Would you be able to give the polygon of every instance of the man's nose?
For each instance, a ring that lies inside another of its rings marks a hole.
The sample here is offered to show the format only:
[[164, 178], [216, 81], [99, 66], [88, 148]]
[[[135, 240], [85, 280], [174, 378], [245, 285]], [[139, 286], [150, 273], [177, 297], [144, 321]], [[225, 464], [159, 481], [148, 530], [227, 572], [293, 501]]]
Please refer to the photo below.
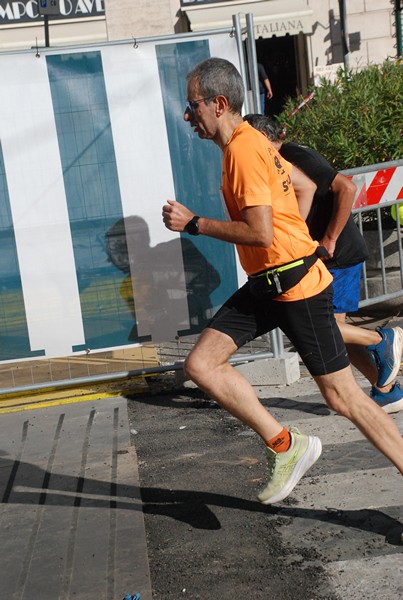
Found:
[[192, 119], [192, 114], [188, 107], [187, 107], [184, 112], [183, 119], [188, 122], [190, 122]]

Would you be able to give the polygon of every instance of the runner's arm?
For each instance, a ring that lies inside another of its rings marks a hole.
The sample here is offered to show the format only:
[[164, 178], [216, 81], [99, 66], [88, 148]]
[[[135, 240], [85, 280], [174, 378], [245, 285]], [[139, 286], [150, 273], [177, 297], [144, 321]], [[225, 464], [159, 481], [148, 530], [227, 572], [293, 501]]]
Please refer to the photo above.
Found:
[[353, 182], [341, 173], [337, 173], [331, 184], [330, 188], [334, 195], [333, 210], [332, 216], [327, 227], [325, 234], [320, 242], [328, 251], [332, 258], [338, 237], [345, 226], [350, 215], [357, 188]]
[[[248, 246], [267, 247], [271, 246], [273, 239], [272, 210], [271, 206], [265, 205], [261, 206], [248, 207], [242, 210], [242, 221], [224, 221], [212, 219], [204, 217], [200, 217], [199, 222], [199, 234], [237, 244]], [[172, 231], [180, 232], [184, 232], [187, 224], [195, 215], [188, 208], [176, 201], [168, 200], [164, 206], [162, 212], [163, 220], [166, 227]]]
[[294, 165], [291, 172], [291, 179], [297, 199], [300, 214], [303, 219], [306, 220], [310, 211], [312, 204], [314, 195], [317, 188], [316, 184], [304, 173]]

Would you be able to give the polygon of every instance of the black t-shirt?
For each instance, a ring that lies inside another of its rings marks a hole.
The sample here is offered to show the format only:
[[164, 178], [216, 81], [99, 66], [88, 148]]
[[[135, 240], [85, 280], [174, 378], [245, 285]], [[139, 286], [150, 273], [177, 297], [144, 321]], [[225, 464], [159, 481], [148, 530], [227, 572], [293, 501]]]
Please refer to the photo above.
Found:
[[[330, 188], [331, 183], [337, 174], [337, 172], [322, 155], [310, 148], [291, 142], [281, 144], [280, 153], [284, 158], [304, 172], [317, 186], [310, 212], [306, 220], [311, 236], [315, 240], [320, 241], [324, 235], [331, 218], [333, 210], [334, 195]], [[363, 261], [369, 256], [365, 242], [351, 214], [337, 241], [333, 258], [325, 262], [329, 268], [342, 268], [354, 265]]]

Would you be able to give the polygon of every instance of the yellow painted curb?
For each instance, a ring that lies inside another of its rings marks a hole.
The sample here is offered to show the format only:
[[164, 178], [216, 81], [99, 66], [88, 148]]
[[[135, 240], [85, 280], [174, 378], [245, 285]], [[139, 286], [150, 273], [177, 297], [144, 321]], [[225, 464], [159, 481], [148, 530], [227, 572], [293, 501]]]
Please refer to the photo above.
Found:
[[44, 408], [73, 403], [97, 400], [114, 397], [121, 394], [114, 393], [116, 394], [97, 394], [79, 397], [75, 397], [51, 401], [38, 401], [32, 404], [10, 406], [9, 408], [0, 408], [0, 414], [10, 413], [14, 412], [37, 409], [38, 408]]
[[107, 385], [91, 386], [91, 389], [79, 388], [67, 388], [62, 390], [54, 388], [48, 388], [40, 390], [34, 394], [30, 393], [20, 394], [9, 394], [0, 399], [0, 414], [29, 410], [37, 408], [44, 408], [78, 402], [92, 401], [130, 394], [130, 395], [147, 392], [149, 388], [143, 377], [135, 386], [132, 380], [130, 385], [122, 383], [119, 387], [117, 383]]

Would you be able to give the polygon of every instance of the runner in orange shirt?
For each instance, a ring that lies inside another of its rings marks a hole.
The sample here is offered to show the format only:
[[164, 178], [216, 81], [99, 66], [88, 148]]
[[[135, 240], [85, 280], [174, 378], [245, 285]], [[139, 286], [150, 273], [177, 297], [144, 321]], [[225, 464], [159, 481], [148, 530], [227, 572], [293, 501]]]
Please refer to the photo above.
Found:
[[[249, 276], [266, 269], [292, 261], [298, 258], [314, 254], [319, 244], [310, 237], [307, 225], [301, 218], [291, 179], [292, 165], [282, 158], [270, 143], [261, 136], [256, 136], [255, 130], [245, 123], [237, 126], [224, 149], [223, 164], [222, 191], [231, 221], [243, 222], [242, 212], [250, 207], [265, 206], [269, 203], [272, 207], [273, 243], [268, 247], [238, 244], [237, 249], [242, 267]], [[281, 301], [299, 300], [305, 297], [312, 296], [321, 291], [331, 283], [332, 277], [321, 261], [318, 261], [309, 276], [302, 279], [300, 285], [281, 295]], [[262, 181], [262, 176], [266, 173], [268, 177], [266, 182]]]
[[294, 345], [319, 387], [330, 408], [351, 420], [370, 441], [403, 473], [403, 439], [392, 419], [361, 390], [354, 378], [342, 338], [333, 315], [331, 275], [319, 258], [321, 248], [310, 237], [305, 223], [299, 214], [298, 206], [290, 179], [291, 165], [284, 160], [263, 136], [242, 119], [241, 113], [244, 97], [243, 80], [234, 66], [224, 59], [210, 58], [196, 66], [187, 76], [187, 105], [184, 116], [200, 138], [213, 140], [223, 151], [222, 193], [231, 220], [222, 221], [195, 215], [185, 206], [169, 199], [162, 209], [163, 221], [168, 229], [193, 235], [204, 235], [236, 244], [241, 263], [248, 276], [248, 282], [226, 301], [209, 323], [185, 361], [184, 370], [194, 382], [234, 416], [253, 429], [266, 442], [269, 473], [267, 484], [257, 497], [265, 504], [273, 504], [287, 497], [304, 474], [321, 455], [321, 441], [316, 437], [302, 434], [295, 427], [288, 430], [278, 423], [260, 402], [248, 381], [228, 363], [228, 359], [243, 344], [277, 327], [281, 328]]

